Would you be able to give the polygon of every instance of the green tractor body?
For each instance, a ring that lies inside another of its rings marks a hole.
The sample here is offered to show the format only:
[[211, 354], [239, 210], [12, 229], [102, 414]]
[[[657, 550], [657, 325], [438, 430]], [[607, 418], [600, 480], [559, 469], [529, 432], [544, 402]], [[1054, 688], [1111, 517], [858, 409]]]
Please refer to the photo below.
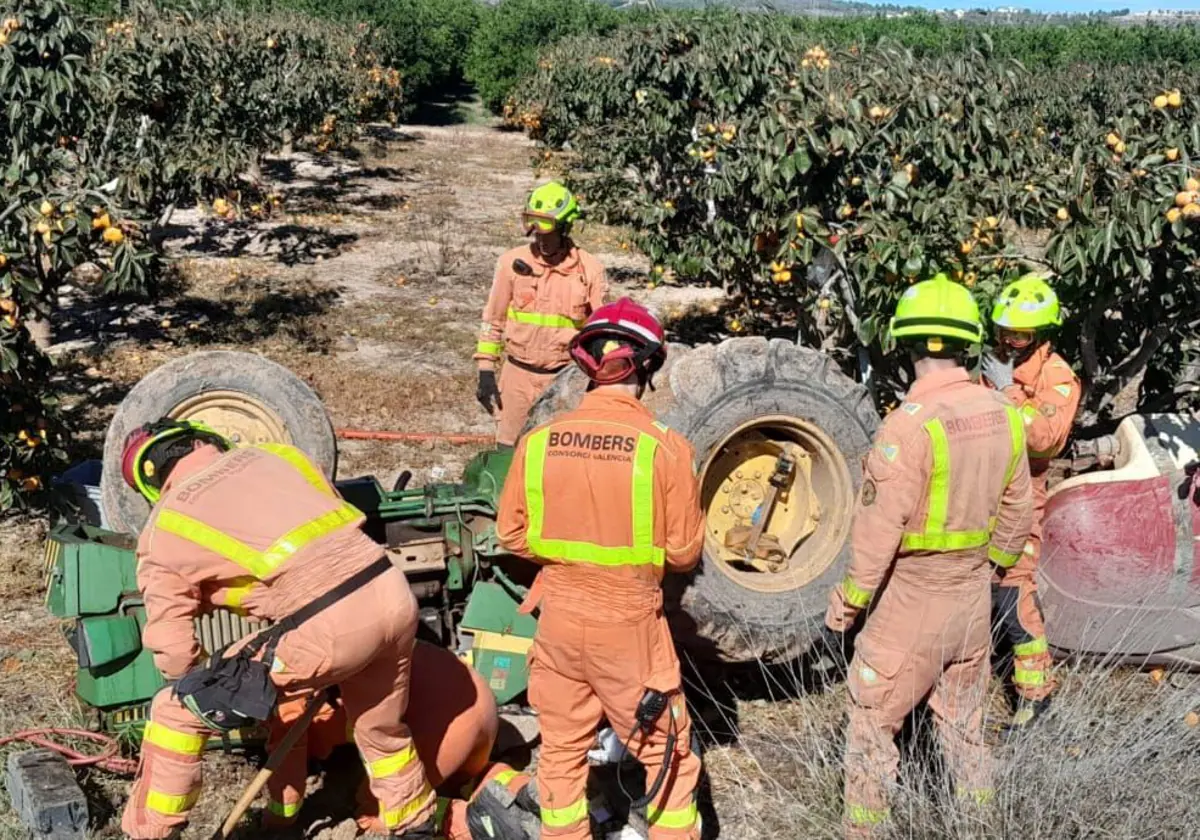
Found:
[[[533, 565], [505, 553], [496, 542], [494, 523], [499, 494], [511, 460], [511, 452], [483, 452], [468, 464], [461, 483], [385, 491], [373, 476], [337, 483], [340, 494], [367, 515], [365, 530], [386, 548], [391, 559], [407, 576], [420, 605], [419, 637], [453, 649], [485, 678], [500, 705], [515, 703], [528, 687], [527, 659], [537, 621], [517, 611], [536, 570]], [[66, 634], [78, 660], [76, 692], [80, 700], [99, 711], [102, 729], [139, 740], [151, 697], [166, 684], [140, 639], [146, 612], [136, 582], [135, 538], [86, 525], [64, 524], [51, 531], [46, 546], [46, 604], [51, 613], [67, 622]], [[196, 618], [197, 636], [206, 653], [213, 653], [265, 625], [222, 609]]]

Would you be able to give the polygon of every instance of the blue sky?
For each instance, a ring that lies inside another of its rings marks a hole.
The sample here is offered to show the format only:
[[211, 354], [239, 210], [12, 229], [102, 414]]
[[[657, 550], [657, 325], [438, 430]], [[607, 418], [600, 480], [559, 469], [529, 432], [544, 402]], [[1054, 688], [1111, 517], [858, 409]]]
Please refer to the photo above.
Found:
[[998, 0], [891, 0], [906, 5], [915, 5], [930, 8], [990, 8], [1012, 6], [1046, 12], [1050, 11], [1075, 13], [1080, 12], [1107, 11], [1126, 8], [1136, 11], [1153, 9], [1192, 10], [1200, 11], [1200, 0]]

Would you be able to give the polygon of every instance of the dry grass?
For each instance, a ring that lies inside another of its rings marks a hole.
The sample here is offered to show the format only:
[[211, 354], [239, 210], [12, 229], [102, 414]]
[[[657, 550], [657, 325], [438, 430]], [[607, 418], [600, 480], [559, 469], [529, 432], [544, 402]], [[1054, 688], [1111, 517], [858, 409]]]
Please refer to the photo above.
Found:
[[[1200, 731], [1190, 714], [1198, 706], [1200, 681], [1180, 673], [1158, 682], [1138, 669], [1058, 663], [1056, 673], [1062, 682], [1049, 716], [1035, 728], [1010, 744], [999, 744], [994, 731], [1005, 716], [1008, 702], [997, 679], [989, 699], [990, 738], [997, 764], [995, 802], [984, 811], [959, 803], [939, 759], [930, 719], [918, 709], [901, 735], [901, 768], [893, 799], [893, 837], [922, 838], [1173, 838], [1195, 836], [1200, 804], [1189, 792], [1200, 786]], [[767, 699], [728, 701], [727, 686], [693, 684], [692, 695], [708, 713], [699, 727], [713, 737], [736, 729], [736, 742], [712, 748], [705, 756], [722, 838], [841, 837], [842, 769], [846, 691], [843, 685], [806, 694], [800, 673], [761, 668], [757, 681]]]

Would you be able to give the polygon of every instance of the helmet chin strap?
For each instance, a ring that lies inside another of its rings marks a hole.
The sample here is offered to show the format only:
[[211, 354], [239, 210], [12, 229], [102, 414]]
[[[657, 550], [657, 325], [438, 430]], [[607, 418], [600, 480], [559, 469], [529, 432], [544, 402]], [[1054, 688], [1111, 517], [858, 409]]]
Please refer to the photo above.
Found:
[[1036, 336], [1025, 347], [1021, 348], [1016, 347], [1006, 342], [1000, 342], [1004, 352], [1005, 361], [1011, 359], [1015, 365], [1022, 364], [1032, 356], [1037, 350], [1044, 343], [1045, 339]]

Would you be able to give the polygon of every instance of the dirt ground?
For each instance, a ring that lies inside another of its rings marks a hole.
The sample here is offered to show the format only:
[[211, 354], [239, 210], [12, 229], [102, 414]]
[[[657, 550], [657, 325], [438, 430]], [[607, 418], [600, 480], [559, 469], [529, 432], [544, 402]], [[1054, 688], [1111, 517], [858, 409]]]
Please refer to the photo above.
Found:
[[[336, 428], [489, 434], [493, 424], [474, 400], [475, 374], [470, 357], [496, 257], [520, 240], [516, 213], [539, 175], [530, 167], [532, 148], [522, 136], [482, 124], [380, 130], [359, 144], [353, 156], [316, 159], [300, 153], [264, 169], [284, 197], [283, 210], [268, 222], [219, 222], [194, 211], [177, 214], [169, 244], [176, 275], [158, 301], [95, 299], [84, 286], [69, 293], [55, 328], [56, 351], [68, 409], [78, 429], [77, 457], [97, 457], [108, 418], [137, 379], [169, 359], [201, 349], [238, 349], [262, 353], [308, 381], [327, 405]], [[1183, 720], [1196, 698], [1194, 683], [1184, 678], [1155, 687], [1144, 674], [1073, 666], [1063, 670], [1062, 711], [1039, 746], [1002, 751], [1000, 809], [985, 820], [961, 815], [926, 776], [917, 746], [907, 751], [896, 819], [904, 836], [1077, 837], [1183, 836], [1195, 826], [1193, 807], [1166, 799], [1164, 786], [1187, 800], [1200, 782], [1195, 731]], [[744, 838], [839, 836], [843, 688], [805, 694], [793, 672], [753, 670], [735, 677], [691, 678], [700, 731], [711, 745], [706, 757], [713, 808], [707, 808], [707, 835]], [[70, 690], [75, 659], [42, 606], [41, 561], [43, 521], [9, 520], [0, 531], [0, 735], [29, 727], [88, 723]], [[388, 485], [405, 468], [420, 481], [457, 478], [474, 449], [462, 445], [343, 442], [340, 448], [340, 477], [373, 473]], [[621, 247], [622, 232], [584, 223], [576, 239], [605, 262], [618, 289], [631, 289], [665, 313], [713, 305], [709, 295], [661, 290], [647, 296], [640, 284], [649, 266]], [[254, 770], [248, 761], [211, 754], [206, 759], [206, 791], [186, 838], [207, 837]], [[94, 837], [119, 836], [119, 814], [128, 781], [103, 772], [84, 771], [81, 778], [91, 800]], [[343, 802], [331, 796], [306, 809], [307, 836], [341, 840], [355, 836]], [[0, 838], [23, 836], [4, 798], [0, 800]], [[1153, 801], [1150, 817], [1139, 817], [1128, 801], [1135, 794]], [[1044, 807], [1051, 792], [1072, 803], [1064, 810]], [[248, 826], [240, 837], [268, 836]], [[1143, 782], [1126, 791], [1131, 773]]]

